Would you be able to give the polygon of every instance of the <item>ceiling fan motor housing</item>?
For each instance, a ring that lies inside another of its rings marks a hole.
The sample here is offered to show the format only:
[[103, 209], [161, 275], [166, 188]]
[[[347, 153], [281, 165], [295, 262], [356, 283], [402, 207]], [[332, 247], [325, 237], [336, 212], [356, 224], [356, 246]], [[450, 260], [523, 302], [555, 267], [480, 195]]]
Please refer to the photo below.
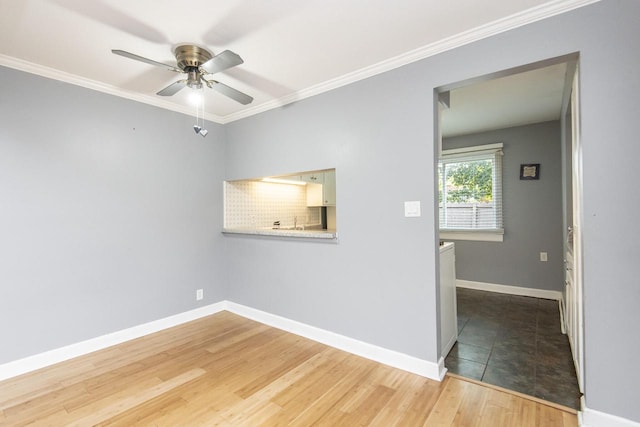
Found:
[[212, 53], [203, 48], [193, 45], [181, 45], [175, 48], [175, 55], [177, 62], [177, 66], [185, 72], [189, 72], [191, 67], [195, 67], [196, 69], [213, 57]]
[[212, 53], [204, 49], [194, 45], [180, 45], [175, 50], [175, 55], [177, 62], [177, 66], [188, 75], [187, 82], [187, 86], [193, 89], [198, 89], [202, 88], [201, 72], [200, 72], [199, 67], [213, 57]]

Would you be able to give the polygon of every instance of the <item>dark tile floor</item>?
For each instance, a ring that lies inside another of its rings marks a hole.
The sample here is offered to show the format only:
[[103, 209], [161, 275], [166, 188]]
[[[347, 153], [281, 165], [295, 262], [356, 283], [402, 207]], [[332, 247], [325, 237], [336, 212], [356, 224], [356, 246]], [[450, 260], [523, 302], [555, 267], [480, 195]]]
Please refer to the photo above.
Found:
[[457, 288], [458, 340], [445, 360], [445, 365], [450, 372], [506, 388], [570, 407], [578, 409], [580, 395], [567, 336], [561, 333], [558, 301]]

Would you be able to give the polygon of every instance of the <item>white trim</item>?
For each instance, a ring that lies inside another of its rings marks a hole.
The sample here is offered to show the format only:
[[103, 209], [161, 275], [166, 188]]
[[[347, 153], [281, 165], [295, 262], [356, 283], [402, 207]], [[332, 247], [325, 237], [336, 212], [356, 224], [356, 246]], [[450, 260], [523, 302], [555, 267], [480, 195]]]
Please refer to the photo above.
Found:
[[[378, 63], [276, 99], [222, 117], [216, 115], [205, 113], [205, 119], [222, 124], [231, 122], [273, 109], [344, 86], [459, 47], [538, 21], [558, 15], [599, 1], [601, 0], [556, 0], [526, 10], [418, 48]], [[23, 71], [81, 86], [174, 111], [190, 115], [193, 113], [189, 108], [154, 97], [131, 92], [109, 85], [51, 68], [6, 56], [0, 54], [0, 64]]]
[[574, 328], [571, 341], [572, 350], [580, 391], [584, 391], [585, 384], [584, 311], [584, 238], [583, 234], [584, 218], [584, 188], [582, 144], [581, 140], [580, 77], [580, 66], [577, 62], [574, 76], [571, 95], [572, 163], [572, 183], [573, 225], [572, 278], [574, 293], [572, 300], [574, 316], [573, 322]]
[[329, 91], [403, 66], [507, 31], [601, 1], [602, 0], [555, 0], [489, 23], [435, 42], [378, 63], [293, 93], [279, 99], [263, 103], [251, 108], [242, 110], [224, 117], [224, 124], [247, 117]]
[[445, 374], [444, 363], [441, 368], [438, 363], [431, 362], [402, 353], [384, 348], [329, 331], [255, 309], [231, 302], [227, 302], [227, 310], [236, 314], [285, 331], [293, 333], [330, 346], [389, 366], [407, 371], [434, 380], [441, 381]]
[[566, 321], [564, 313], [565, 313], [565, 306], [564, 295], [565, 294], [561, 293], [561, 297], [559, 301], [559, 312], [560, 316], [561, 332], [566, 335], [567, 333]]
[[442, 150], [441, 157], [443, 160], [446, 156], [447, 159], [456, 157], [456, 155], [463, 154], [494, 154], [499, 151], [503, 149], [503, 143], [492, 143], [494, 144], [489, 144], [451, 149], [446, 149]]
[[[0, 381], [114, 345], [226, 310], [236, 314], [331, 346], [387, 365], [439, 381], [443, 379], [447, 371], [444, 365], [444, 358], [440, 357], [437, 364], [360, 341], [328, 331], [228, 301], [222, 301], [213, 304], [109, 334], [0, 365]], [[582, 397], [582, 411], [578, 413], [579, 423], [581, 427], [640, 427], [639, 423], [617, 416], [586, 408]], [[501, 285], [492, 285], [504, 288], [514, 288]], [[481, 283], [475, 282], [461, 281], [467, 283]]]
[[516, 286], [505, 285], [481, 282], [472, 281], [457, 279], [456, 282], [456, 286], [460, 288], [464, 288], [494, 292], [514, 295], [534, 297], [555, 300], [561, 300], [563, 292], [551, 290], [546, 290]]
[[583, 407], [579, 417], [580, 426], [585, 427], [640, 427], [640, 423], [620, 417], [602, 412]]
[[439, 238], [443, 240], [455, 240], [478, 241], [499, 242], [503, 242], [503, 235], [504, 231], [488, 232], [468, 231], [470, 232], [454, 231], [447, 231], [439, 230]]
[[443, 347], [441, 354], [448, 355], [451, 350], [457, 341], [458, 339], [458, 335], [457, 333], [454, 335], [452, 335], [449, 341]]
[[216, 313], [225, 310], [226, 302], [222, 301], [175, 315], [153, 321], [69, 345], [20, 359], [0, 365], [0, 381], [42, 368], [131, 340]]
[[[25, 72], [60, 81], [82, 87], [146, 104], [181, 113], [191, 116], [193, 115], [193, 109], [187, 106], [180, 105], [157, 97], [142, 94], [125, 90], [118, 87], [69, 73], [39, 64], [33, 63], [20, 59], [0, 54], [0, 66], [4, 66]], [[205, 113], [204, 119], [217, 123], [223, 123], [225, 118], [209, 113]]]
[[241, 316], [333, 347], [377, 362], [439, 381], [443, 379], [447, 371], [442, 357], [438, 363], [431, 362], [325, 330], [255, 309], [228, 301], [222, 301], [217, 303], [105, 335], [0, 365], [0, 381], [55, 364], [175, 326], [226, 310]]
[[439, 381], [442, 381], [448, 371], [448, 370], [445, 365], [445, 358], [441, 356], [439, 360], [438, 361]]

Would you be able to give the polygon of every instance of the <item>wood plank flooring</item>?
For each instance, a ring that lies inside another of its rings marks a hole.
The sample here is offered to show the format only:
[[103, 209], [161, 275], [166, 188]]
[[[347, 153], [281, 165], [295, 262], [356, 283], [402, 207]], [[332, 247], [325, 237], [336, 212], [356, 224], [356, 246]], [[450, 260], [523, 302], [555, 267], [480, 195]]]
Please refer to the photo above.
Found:
[[451, 376], [440, 382], [431, 380], [358, 357], [295, 335], [251, 321], [227, 312], [223, 312], [15, 378], [0, 382], [0, 425], [5, 426], [270, 426], [535, 426], [578, 426], [575, 412]]

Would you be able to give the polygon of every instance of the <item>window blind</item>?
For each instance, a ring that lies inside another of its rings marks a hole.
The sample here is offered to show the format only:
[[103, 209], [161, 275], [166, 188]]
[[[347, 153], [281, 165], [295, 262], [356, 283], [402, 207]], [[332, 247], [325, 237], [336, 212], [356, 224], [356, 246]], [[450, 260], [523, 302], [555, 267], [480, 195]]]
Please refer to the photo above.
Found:
[[440, 229], [448, 231], [477, 231], [503, 233], [502, 213], [503, 209], [502, 186], [502, 143], [494, 144], [443, 151], [438, 169], [439, 173], [439, 213]]

